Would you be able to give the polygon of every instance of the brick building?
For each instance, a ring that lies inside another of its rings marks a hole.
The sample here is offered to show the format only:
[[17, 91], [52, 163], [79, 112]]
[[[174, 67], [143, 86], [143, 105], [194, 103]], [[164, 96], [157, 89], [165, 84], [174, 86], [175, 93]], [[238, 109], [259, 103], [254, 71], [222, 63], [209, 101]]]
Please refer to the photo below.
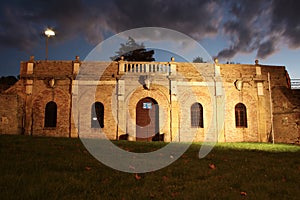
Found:
[[129, 62], [121, 60], [117, 62], [104, 62], [80, 61], [78, 57], [73, 61], [35, 61], [32, 56], [29, 61], [21, 62], [20, 73], [20, 80], [13, 86], [0, 95], [1, 102], [0, 107], [0, 134], [14, 134], [37, 135], [64, 137], [76, 137], [83, 133], [92, 136], [102, 132], [110, 139], [146, 140], [183, 141], [206, 141], [233, 142], [237, 141], [260, 142], [269, 142], [274, 138], [275, 142], [295, 143], [299, 142], [300, 130], [300, 91], [291, 89], [289, 76], [284, 66], [268, 66], [257, 63], [252, 65], [240, 64], [221, 64], [217, 62], [213, 63], [185, 63], [177, 62], [173, 59], [169, 62]]

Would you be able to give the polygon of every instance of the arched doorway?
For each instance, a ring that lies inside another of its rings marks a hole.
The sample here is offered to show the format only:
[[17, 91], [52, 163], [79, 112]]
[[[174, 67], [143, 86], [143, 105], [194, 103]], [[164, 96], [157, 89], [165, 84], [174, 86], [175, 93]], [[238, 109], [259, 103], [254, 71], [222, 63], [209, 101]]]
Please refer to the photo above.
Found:
[[45, 109], [45, 114], [44, 127], [48, 127], [46, 128], [52, 127], [52, 128], [56, 127], [57, 119], [57, 104], [53, 101], [51, 101], [47, 103]]
[[136, 140], [139, 141], [152, 141], [152, 138], [156, 135], [154, 134], [159, 133], [159, 107], [157, 102], [153, 99], [149, 97], [147, 97], [142, 99], [137, 103], [136, 108]]

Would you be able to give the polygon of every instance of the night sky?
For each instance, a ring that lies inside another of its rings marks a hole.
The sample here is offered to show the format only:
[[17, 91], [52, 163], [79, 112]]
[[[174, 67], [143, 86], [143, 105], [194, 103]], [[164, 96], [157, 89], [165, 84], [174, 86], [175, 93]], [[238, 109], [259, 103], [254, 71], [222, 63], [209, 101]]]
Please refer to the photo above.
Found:
[[218, 57], [219, 61], [224, 63], [228, 61], [239, 63], [254, 64], [254, 59], [259, 59], [261, 64], [283, 65], [287, 67], [289, 73], [292, 78], [300, 78], [300, 1], [292, 0], [223, 0], [114, 0], [110, 1], [100, 0], [53, 0], [49, 1], [33, 0], [2, 0], [0, 4], [0, 55], [1, 61], [0, 76], [19, 75], [19, 62], [28, 60], [30, 55], [34, 55], [36, 60], [45, 60], [45, 37], [42, 32], [48, 27], [53, 28], [57, 35], [49, 40], [49, 60], [73, 60], [77, 54], [82, 60], [98, 43], [115, 34], [129, 29], [143, 27], [161, 27], [179, 31], [191, 37], [200, 43], [212, 57]]

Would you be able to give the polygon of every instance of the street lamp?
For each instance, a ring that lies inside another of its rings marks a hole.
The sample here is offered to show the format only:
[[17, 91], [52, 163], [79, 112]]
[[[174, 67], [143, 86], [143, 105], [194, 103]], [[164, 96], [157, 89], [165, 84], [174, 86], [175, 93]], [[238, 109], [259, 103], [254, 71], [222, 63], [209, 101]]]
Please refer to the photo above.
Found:
[[55, 32], [52, 30], [48, 28], [47, 28], [44, 33], [46, 37], [46, 60], [48, 60], [48, 42], [49, 38], [55, 36]]

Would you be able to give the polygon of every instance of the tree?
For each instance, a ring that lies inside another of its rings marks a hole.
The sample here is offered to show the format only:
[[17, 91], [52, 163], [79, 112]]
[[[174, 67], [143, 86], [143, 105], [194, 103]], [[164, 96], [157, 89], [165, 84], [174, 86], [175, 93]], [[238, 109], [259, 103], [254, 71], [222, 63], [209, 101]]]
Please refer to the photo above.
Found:
[[134, 39], [130, 37], [129, 37], [127, 42], [125, 44], [121, 43], [121, 46], [118, 51], [115, 52], [117, 55], [109, 58], [114, 61], [118, 61], [121, 60], [122, 55], [126, 61], [155, 61], [154, 57], [153, 59], [154, 51], [155, 50], [151, 50], [147, 51], [143, 43], [140, 44], [136, 43]]
[[3, 76], [1, 77], [0, 78], [0, 92], [1, 92], [7, 89], [16, 83], [19, 80], [14, 76], [6, 76], [8, 77]]
[[205, 63], [205, 62], [202, 57], [198, 56], [195, 58], [194, 58], [192, 62], [195, 63]]

